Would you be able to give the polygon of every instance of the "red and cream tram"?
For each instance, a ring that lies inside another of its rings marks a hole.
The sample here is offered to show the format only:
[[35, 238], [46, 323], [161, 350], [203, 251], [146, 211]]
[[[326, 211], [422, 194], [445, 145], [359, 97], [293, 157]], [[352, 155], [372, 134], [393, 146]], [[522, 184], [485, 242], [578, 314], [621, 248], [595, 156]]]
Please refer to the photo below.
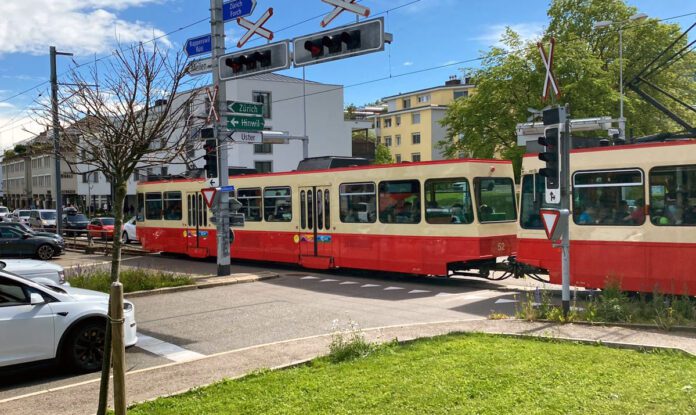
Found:
[[[696, 140], [688, 140], [572, 150], [571, 155], [572, 214], [570, 221], [571, 245], [571, 285], [593, 288], [602, 288], [610, 278], [619, 282], [622, 290], [696, 295], [696, 170]], [[527, 154], [523, 161], [521, 187], [517, 261], [548, 271], [551, 283], [561, 283], [561, 259], [560, 248], [553, 248], [547, 239], [539, 215], [539, 208], [548, 207], [544, 202], [544, 180], [537, 173], [542, 164], [535, 154]]]
[[[236, 189], [234, 196], [242, 203], [246, 221], [243, 228], [235, 228], [231, 254], [233, 258], [296, 263], [306, 267], [322, 269], [343, 267], [431, 275], [447, 275], [450, 270], [494, 268], [496, 258], [513, 254], [516, 248], [516, 210], [512, 166], [510, 162], [497, 160], [452, 160], [390, 165], [364, 166], [323, 170], [234, 176], [229, 179]], [[139, 210], [138, 235], [145, 250], [180, 253], [199, 258], [216, 255], [216, 229], [210, 220], [211, 212], [205, 205], [200, 190], [206, 186], [205, 180], [174, 179], [138, 183]]]

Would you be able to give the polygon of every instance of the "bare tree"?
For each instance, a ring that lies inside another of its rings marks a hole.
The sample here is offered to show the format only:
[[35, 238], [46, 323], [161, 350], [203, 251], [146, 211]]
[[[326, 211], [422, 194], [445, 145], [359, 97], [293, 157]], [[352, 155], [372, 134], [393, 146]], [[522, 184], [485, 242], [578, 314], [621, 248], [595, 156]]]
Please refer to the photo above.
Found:
[[[74, 69], [69, 72], [59, 97], [59, 113], [61, 128], [61, 157], [67, 161], [75, 173], [102, 172], [113, 187], [113, 214], [115, 219], [111, 269], [111, 283], [118, 283], [121, 264], [121, 235], [123, 223], [123, 210], [129, 177], [139, 168], [158, 165], [167, 165], [176, 159], [183, 160], [188, 136], [188, 109], [197, 89], [185, 83], [185, 59], [180, 52], [173, 56], [156, 44], [141, 44], [130, 47], [119, 47], [101, 70], [95, 66], [86, 70]], [[106, 326], [98, 415], [105, 413], [111, 358], [111, 352], [113, 347], [115, 393], [117, 388], [117, 381], [124, 382], [124, 373], [117, 373], [117, 359], [124, 359], [123, 344], [112, 331], [122, 333], [122, 326], [113, 325], [113, 318]], [[123, 298], [114, 298], [113, 290], [109, 302], [122, 304]], [[87, 170], [77, 171], [76, 164], [87, 166]], [[125, 413], [125, 408], [117, 408], [117, 413]]]

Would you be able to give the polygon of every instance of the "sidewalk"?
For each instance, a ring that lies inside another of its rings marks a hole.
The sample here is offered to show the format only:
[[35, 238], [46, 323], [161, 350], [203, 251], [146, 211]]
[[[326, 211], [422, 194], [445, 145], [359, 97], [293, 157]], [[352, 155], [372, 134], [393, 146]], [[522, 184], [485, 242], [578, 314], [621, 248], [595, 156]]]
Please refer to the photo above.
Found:
[[[129, 372], [126, 379], [128, 405], [162, 396], [176, 394], [226, 378], [240, 377], [254, 370], [265, 368], [278, 368], [302, 362], [327, 353], [332, 335], [328, 334], [250, 347], [207, 356], [198, 360], [182, 363], [175, 363]], [[369, 341], [385, 342], [396, 338], [403, 341], [455, 332], [477, 332], [563, 339], [595, 343], [599, 342], [620, 347], [641, 348], [663, 348], [678, 349], [696, 356], [696, 333], [676, 332], [665, 332], [654, 330], [642, 330], [620, 327], [591, 326], [576, 324], [559, 325], [551, 323], [477, 319], [385, 327], [362, 330]], [[34, 413], [50, 413], [56, 415], [91, 414], [95, 411], [99, 385], [97, 379], [78, 384], [44, 391], [0, 402], [0, 413], [7, 415]]]

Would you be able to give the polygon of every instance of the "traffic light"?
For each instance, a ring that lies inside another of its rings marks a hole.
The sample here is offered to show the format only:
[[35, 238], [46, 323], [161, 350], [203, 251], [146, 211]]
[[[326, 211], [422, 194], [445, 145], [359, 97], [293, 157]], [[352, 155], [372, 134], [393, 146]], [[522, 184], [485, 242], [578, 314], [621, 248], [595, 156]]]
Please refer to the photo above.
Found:
[[545, 167], [540, 169], [539, 170], [539, 174], [546, 178], [546, 189], [560, 189], [560, 162], [561, 158], [560, 149], [560, 131], [558, 127], [554, 126], [545, 129], [545, 135], [538, 138], [538, 143], [544, 147], [544, 151], [539, 153], [538, 157], [540, 160], [545, 162]]
[[384, 33], [384, 22], [383, 17], [362, 22], [304, 36], [293, 39], [293, 49], [294, 53], [293, 60], [295, 66], [303, 66], [384, 50], [384, 43], [390, 41], [391, 35]]
[[289, 49], [289, 41], [282, 41], [221, 56], [219, 62], [219, 72], [221, 80], [226, 80], [239, 78], [255, 74], [270, 72], [289, 68], [291, 64]]
[[217, 140], [213, 139], [209, 139], [205, 141], [203, 148], [205, 152], [204, 156], [205, 164], [206, 177], [211, 178], [218, 177], [217, 154]]

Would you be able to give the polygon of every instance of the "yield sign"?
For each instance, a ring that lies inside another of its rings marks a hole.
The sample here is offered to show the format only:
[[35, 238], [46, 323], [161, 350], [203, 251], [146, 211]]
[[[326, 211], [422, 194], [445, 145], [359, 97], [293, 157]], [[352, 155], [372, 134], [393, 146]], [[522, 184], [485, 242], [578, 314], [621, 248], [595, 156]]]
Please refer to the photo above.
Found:
[[201, 189], [201, 192], [208, 208], [212, 208], [213, 201], [214, 201], [217, 190], [216, 188], [203, 188], [205, 189]]
[[242, 17], [237, 18], [237, 23], [248, 30], [240, 39], [236, 47], [241, 48], [255, 33], [263, 37], [270, 41], [272, 40], [274, 36], [273, 32], [263, 27], [263, 25], [273, 14], [273, 8], [270, 8], [254, 23]]
[[556, 240], [560, 239], [560, 235], [557, 235], [558, 226], [560, 221], [561, 215], [561, 211], [556, 209], [540, 209], [540, 214], [545, 231], [548, 239], [552, 240]]
[[327, 15], [324, 18], [321, 22], [321, 26], [325, 27], [333, 20], [343, 11], [346, 10], [362, 16], [367, 17], [370, 15], [370, 9], [361, 5], [355, 4], [356, 0], [320, 0], [326, 3], [336, 7]]
[[206, 122], [209, 123], [213, 117], [217, 123], [220, 119], [216, 109], [216, 102], [218, 91], [218, 86], [216, 85], [212, 94], [210, 88], [206, 88], [206, 93], [211, 103], [209, 112], [207, 118]]
[[538, 48], [540, 52], [546, 71], [542, 97], [544, 101], [548, 98], [550, 88], [553, 88], [554, 93], [558, 99], [561, 94], [558, 86], [552, 71], [554, 50], [555, 46], [555, 39], [551, 37], [550, 41], [550, 45], [548, 57], [547, 56], [543, 46], [541, 43], [537, 43]]

